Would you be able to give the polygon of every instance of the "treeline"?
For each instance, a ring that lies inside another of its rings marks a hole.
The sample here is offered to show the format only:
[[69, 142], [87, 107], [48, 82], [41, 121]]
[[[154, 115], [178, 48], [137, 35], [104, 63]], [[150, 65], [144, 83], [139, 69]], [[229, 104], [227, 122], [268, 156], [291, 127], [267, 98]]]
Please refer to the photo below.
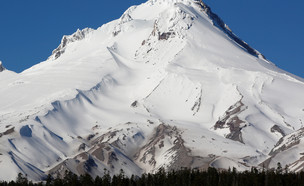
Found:
[[304, 186], [304, 172], [296, 173], [290, 172], [280, 169], [269, 171], [259, 171], [253, 167], [251, 171], [239, 172], [234, 169], [226, 171], [219, 171], [214, 168], [209, 168], [205, 171], [182, 169], [184, 170], [165, 172], [163, 169], [154, 174], [144, 174], [140, 177], [135, 176], [129, 177], [124, 175], [123, 171], [118, 175], [112, 177], [107, 173], [102, 177], [97, 177], [94, 179], [88, 174], [79, 176], [67, 171], [63, 179], [58, 178], [54, 179], [50, 176], [47, 177], [45, 181], [38, 183], [33, 183], [20, 173], [15, 181], [7, 182], [0, 182], [0, 186], [15, 186], [19, 185], [38, 186], [178, 186], [244, 186]]

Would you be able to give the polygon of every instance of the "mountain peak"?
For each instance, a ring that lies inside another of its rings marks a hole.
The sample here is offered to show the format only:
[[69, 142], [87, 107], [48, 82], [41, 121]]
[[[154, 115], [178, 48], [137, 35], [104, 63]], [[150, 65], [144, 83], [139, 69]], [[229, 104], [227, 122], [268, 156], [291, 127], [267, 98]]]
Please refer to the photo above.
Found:
[[264, 60], [266, 59], [261, 53], [253, 48], [247, 43], [240, 38], [235, 34], [233, 32], [223, 20], [218, 15], [214, 13], [208, 5], [201, 0], [149, 0], [147, 3], [153, 6], [154, 5], [174, 5], [183, 4], [189, 7], [189, 6], [194, 8], [195, 9], [201, 9], [198, 11], [202, 12], [207, 15], [209, 19], [215, 27], [216, 27], [222, 31], [230, 38], [239, 46], [250, 54], [256, 57], [260, 58]]
[[156, 3], [190, 3], [188, 2], [192, 3], [190, 2], [202, 1], [200, 0], [150, 0], [147, 2]]
[[[296, 168], [303, 168], [301, 156], [304, 143], [297, 139], [304, 136], [302, 130], [304, 119], [304, 81], [298, 80], [264, 60], [258, 52], [236, 36], [222, 20], [202, 1], [192, 0], [150, 0], [140, 5], [131, 7], [118, 19], [104, 25], [96, 30], [90, 29], [77, 30], [74, 34], [63, 36], [62, 41], [48, 61], [40, 63], [29, 70], [16, 75], [8, 70], [1, 74], [0, 87], [1, 102], [0, 107], [0, 173], [0, 179], [15, 179], [19, 171], [27, 174], [29, 179], [40, 181], [49, 174], [54, 177], [64, 175], [66, 170], [79, 175], [85, 173], [102, 176], [106, 167], [110, 175], [116, 175], [123, 168], [127, 176], [156, 172], [161, 168], [168, 170], [180, 169], [181, 167], [203, 169], [209, 166], [224, 170], [235, 166], [239, 171], [248, 170], [252, 167], [271, 169], [276, 167], [277, 162], [292, 164], [300, 162]], [[299, 149], [296, 156], [292, 156], [295, 147]]]

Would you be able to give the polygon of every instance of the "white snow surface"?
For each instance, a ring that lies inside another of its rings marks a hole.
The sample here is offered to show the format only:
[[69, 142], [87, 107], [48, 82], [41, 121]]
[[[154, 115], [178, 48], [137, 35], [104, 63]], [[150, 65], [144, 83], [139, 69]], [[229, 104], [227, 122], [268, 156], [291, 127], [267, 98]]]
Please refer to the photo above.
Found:
[[[268, 61], [250, 54], [221, 30], [213, 25], [213, 22], [197, 3], [191, 0], [150, 0], [143, 4], [129, 8], [119, 19], [106, 24], [95, 30], [91, 29], [79, 30], [72, 36], [65, 36], [68, 42], [59, 46], [50, 58], [18, 74], [7, 70], [0, 73], [0, 173], [0, 180], [14, 180], [19, 172], [26, 173], [31, 180], [42, 180], [47, 171], [61, 162], [78, 154], [78, 147], [82, 142], [79, 137], [85, 138], [91, 134], [99, 136], [115, 128], [126, 132], [126, 123], [135, 123], [144, 137], [144, 141], [130, 140], [127, 146], [133, 148], [120, 148], [130, 159], [152, 136], [157, 125], [162, 123], [179, 128], [186, 147], [191, 149], [191, 155], [204, 157], [211, 156], [217, 157], [209, 165], [218, 168], [234, 167], [244, 170], [251, 166], [257, 166], [269, 157], [269, 153], [283, 135], [279, 132], [270, 130], [273, 126], [277, 126], [287, 135], [303, 127], [304, 115], [304, 80], [278, 68]], [[216, 129], [215, 124], [226, 116], [228, 109], [240, 102], [244, 105], [241, 111], [233, 114], [230, 119], [236, 116], [242, 121], [240, 127], [242, 142], [226, 138], [230, 132], [228, 124]], [[167, 152], [173, 144], [169, 140], [164, 142], [165, 147], [156, 152], [156, 167], [141, 163], [136, 164], [144, 171], [151, 171], [170, 162], [174, 153]], [[139, 173], [138, 168], [127, 167], [129, 175]], [[59, 57], [55, 58], [56, 52], [61, 51]], [[102, 169], [108, 166], [99, 164]], [[153, 120], [154, 126], [148, 122]]]

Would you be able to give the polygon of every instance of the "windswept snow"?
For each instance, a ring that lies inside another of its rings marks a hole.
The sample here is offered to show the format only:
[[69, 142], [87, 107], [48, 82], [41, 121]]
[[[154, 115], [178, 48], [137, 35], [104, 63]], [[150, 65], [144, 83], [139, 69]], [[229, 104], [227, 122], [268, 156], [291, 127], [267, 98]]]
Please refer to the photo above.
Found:
[[0, 179], [9, 180], [15, 178], [19, 172], [27, 174], [30, 179], [41, 180], [49, 173], [55, 176], [61, 176], [67, 169], [79, 175], [87, 172], [93, 176], [103, 174], [104, 167], [115, 175], [122, 168], [129, 175], [155, 171], [162, 166], [168, 169], [177, 169], [183, 166], [203, 169], [209, 166], [225, 169], [235, 167], [240, 170], [246, 170], [253, 166], [258, 166], [267, 161], [271, 168], [278, 160], [290, 165], [295, 162], [302, 156], [293, 156], [291, 151], [285, 151], [273, 157], [272, 152], [279, 148], [278, 143], [302, 128], [304, 120], [304, 82], [301, 78], [288, 74], [263, 58], [260, 53], [238, 38], [231, 31], [204, 3], [191, 0], [150, 0], [143, 4], [129, 8], [120, 18], [102, 26], [96, 30], [90, 29], [78, 30], [70, 36], [64, 36], [60, 45], [47, 60], [30, 68], [19, 74], [6, 70], [0, 73], [0, 166], [0, 172], [8, 172], [12, 174], [1, 174]]

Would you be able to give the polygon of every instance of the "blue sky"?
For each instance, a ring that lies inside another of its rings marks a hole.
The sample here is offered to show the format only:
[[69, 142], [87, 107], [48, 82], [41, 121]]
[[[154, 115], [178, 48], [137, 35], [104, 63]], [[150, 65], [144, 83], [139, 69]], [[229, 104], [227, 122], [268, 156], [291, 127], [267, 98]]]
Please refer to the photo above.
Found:
[[[86, 27], [97, 28], [103, 24], [120, 17], [121, 15], [129, 6], [145, 2], [145, 0], [124, 0], [112, 1], [90, 0], [86, 1], [80, 0], [9, 0], [4, 1], [0, 1], [0, 58], [3, 62], [5, 67], [16, 72], [20, 72], [33, 65], [45, 60], [60, 43], [62, 36], [71, 34], [79, 28], [82, 29]], [[227, 23], [234, 32], [237, 35], [266, 56], [270, 60], [283, 69], [299, 76], [304, 77], [304, 62], [303, 58], [304, 52], [304, 34], [303, 36], [304, 26], [303, 22], [304, 16], [304, 1], [293, 1], [257, 0], [253, 1], [235, 0], [204, 0], [212, 9], [216, 13]]]

